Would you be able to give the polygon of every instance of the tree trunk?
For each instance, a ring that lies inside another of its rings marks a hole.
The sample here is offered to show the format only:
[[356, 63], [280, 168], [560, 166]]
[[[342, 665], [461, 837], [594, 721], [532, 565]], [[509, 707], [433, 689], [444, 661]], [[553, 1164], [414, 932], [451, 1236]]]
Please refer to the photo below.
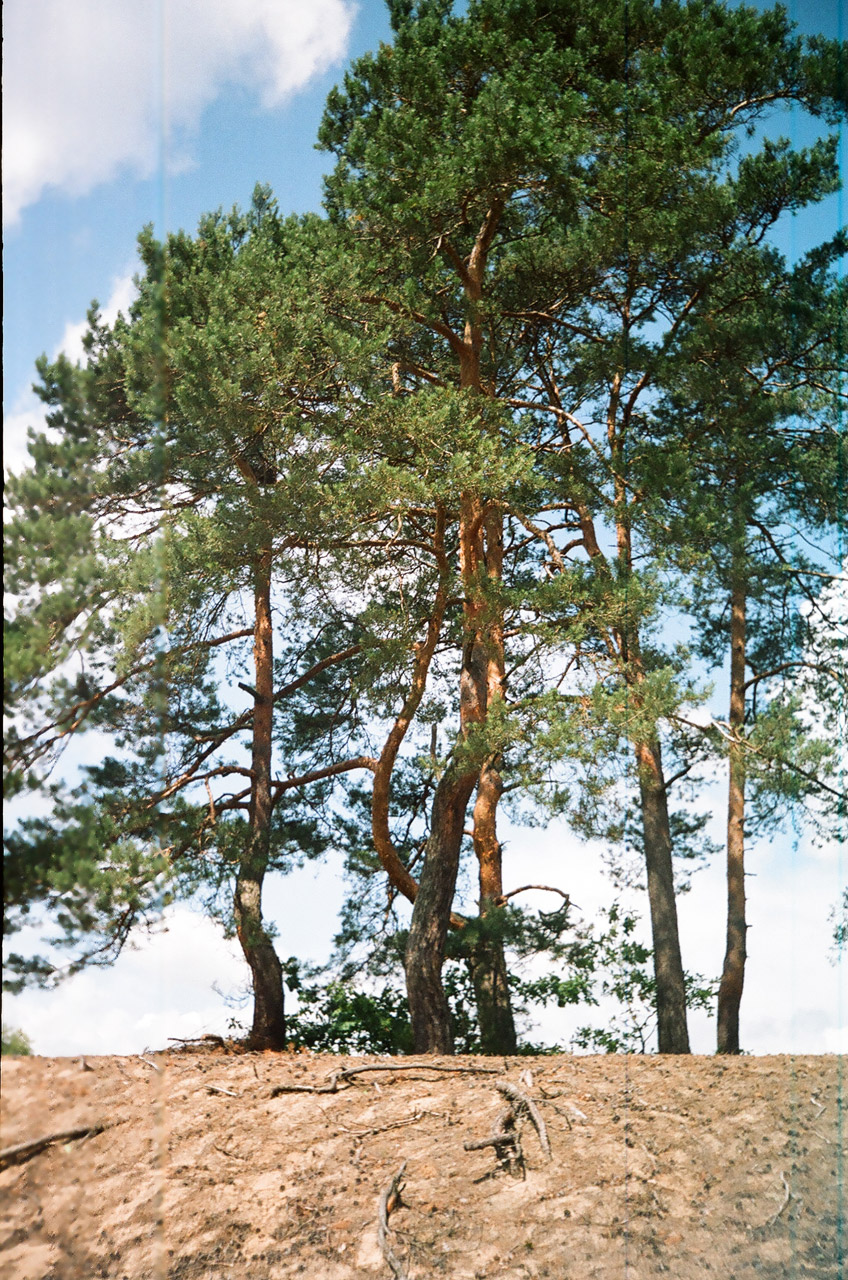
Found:
[[[448, 1007], [441, 981], [444, 949], [457, 875], [467, 806], [483, 766], [461, 761], [449, 767], [436, 789], [431, 816], [431, 830], [414, 907], [406, 954], [407, 990], [416, 1052], [454, 1052]], [[484, 576], [498, 582], [502, 575], [502, 511], [496, 504], [486, 503], [478, 491], [466, 491], [461, 498], [459, 522], [459, 565], [463, 589], [463, 655], [460, 676], [460, 754], [472, 729], [486, 723], [492, 688], [502, 689], [503, 665], [503, 627], [491, 615], [484, 588]], [[483, 338], [481, 307], [487, 256], [504, 210], [500, 199], [486, 213], [468, 259], [461, 272], [467, 307], [462, 338], [455, 336], [451, 342], [458, 359], [458, 386], [478, 396], [485, 395], [480, 362]], [[499, 1001], [508, 998], [508, 989], [501, 983], [491, 986]], [[496, 840], [491, 852], [500, 862], [500, 847]]]
[[685, 1054], [690, 1052], [688, 1035], [685, 985], [680, 948], [672, 863], [672, 844], [659, 741], [637, 743], [635, 750], [638, 769], [653, 947], [659, 1053]]
[[248, 847], [238, 869], [234, 901], [234, 907], [238, 938], [252, 975], [254, 999], [253, 1021], [248, 1040], [249, 1047], [256, 1049], [283, 1049], [286, 1043], [282, 968], [262, 918], [262, 886], [269, 859], [272, 806], [271, 776], [273, 700], [273, 639], [271, 609], [271, 554], [269, 549], [261, 557], [255, 572], [255, 623], [254, 646], [255, 689], [252, 753], [252, 773]]
[[[690, 1051], [688, 1032], [685, 982], [681, 954], [673, 872], [672, 841], [659, 738], [653, 732], [649, 738], [634, 743], [637, 766], [652, 936], [659, 1053], [687, 1055]], [[621, 425], [618, 419], [621, 379], [617, 373], [613, 381], [608, 409], [608, 437], [615, 478], [616, 536], [619, 565], [628, 578], [633, 570], [631, 531], [627, 510], [626, 459], [625, 442], [630, 410], [626, 410]], [[628, 681], [638, 702], [645, 675], [642, 661], [638, 620], [627, 619], [624, 627], [618, 631], [618, 646]], [[593, 531], [587, 550], [596, 562], [604, 563]]]
[[[453, 1039], [449, 1010], [441, 979], [445, 943], [457, 877], [467, 806], [479, 774], [479, 764], [453, 761], [440, 780], [433, 799], [429, 839], [414, 905], [405, 958], [408, 999], [416, 1052], [453, 1053]], [[488, 660], [480, 639], [484, 606], [474, 580], [483, 560], [482, 503], [476, 495], [463, 495], [460, 517], [460, 566], [466, 593], [463, 608], [464, 647], [460, 675], [460, 738], [457, 751], [462, 752], [469, 730], [485, 720]]]
[[[718, 997], [717, 1022], [717, 1049], [719, 1053], [736, 1054], [740, 1052], [739, 1033], [739, 1013], [743, 990], [746, 955], [746, 915], [744, 851], [745, 764], [742, 745], [734, 740], [729, 747], [729, 786], [727, 832], [727, 917], [726, 950]], [[735, 573], [731, 599], [731, 654], [729, 726], [734, 739], [741, 737], [744, 728], [746, 647], [746, 593], [744, 579]]]
[[517, 1052], [517, 1039], [508, 984], [508, 974], [503, 945], [499, 939], [483, 939], [476, 944], [468, 956], [468, 966], [474, 989], [480, 1036], [480, 1052], [487, 1055], [511, 1056]]
[[[503, 942], [500, 937], [487, 937], [485, 930], [468, 954], [468, 965], [475, 993], [481, 1050], [484, 1054], [511, 1055], [517, 1051], [517, 1040], [508, 981], [508, 974]], [[496, 769], [484, 765], [478, 785], [478, 794], [474, 810], [474, 841], [479, 861], [480, 915], [485, 922], [503, 894], [501, 845], [492, 831], [493, 839], [486, 839], [489, 822], [494, 819], [502, 785]], [[481, 822], [481, 809], [485, 809], [486, 824]]]
[[441, 979], [447, 932], [454, 895], [467, 806], [476, 780], [476, 770], [458, 771], [450, 767], [440, 780], [434, 796], [430, 836], [414, 905], [405, 958], [406, 981], [415, 1052], [420, 1053], [453, 1054], [453, 1038], [449, 1010]]
[[[485, 930], [467, 959], [475, 991], [482, 1053], [508, 1055], [516, 1053], [517, 1043], [503, 942], [500, 938], [486, 936]], [[503, 895], [502, 849], [497, 832], [497, 810], [503, 790], [499, 754], [492, 754], [481, 765], [473, 814], [473, 844], [478, 863], [480, 916], [485, 920]], [[486, 633], [482, 638], [486, 656], [486, 672], [485, 705], [486, 718], [505, 696], [505, 674], [503, 625], [500, 607], [494, 609], [488, 601]], [[485, 571], [490, 583], [498, 588], [503, 574], [503, 515], [498, 503], [486, 503], [483, 519]]]

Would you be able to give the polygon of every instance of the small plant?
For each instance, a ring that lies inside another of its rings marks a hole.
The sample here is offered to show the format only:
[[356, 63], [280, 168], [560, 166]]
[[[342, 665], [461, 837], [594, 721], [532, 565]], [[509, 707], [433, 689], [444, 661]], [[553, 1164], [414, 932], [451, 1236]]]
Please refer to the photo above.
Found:
[[294, 1046], [335, 1053], [409, 1053], [412, 1048], [412, 1036], [405, 996], [401, 991], [389, 986], [374, 994], [358, 989], [351, 983], [335, 979], [324, 985], [309, 985], [303, 981], [297, 961], [291, 958], [284, 967], [286, 986], [298, 995], [298, 1010], [287, 1017], [287, 1035]]
[[2, 1056], [29, 1056], [32, 1052], [32, 1046], [29, 1037], [20, 1029], [7, 1027], [4, 1023], [2, 1027]]

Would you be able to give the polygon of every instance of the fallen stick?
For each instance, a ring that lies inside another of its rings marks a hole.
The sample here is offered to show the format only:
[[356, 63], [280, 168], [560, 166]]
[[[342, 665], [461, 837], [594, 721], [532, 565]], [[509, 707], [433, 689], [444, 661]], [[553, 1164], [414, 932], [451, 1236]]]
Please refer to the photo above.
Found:
[[402, 1263], [393, 1250], [389, 1241], [389, 1218], [394, 1209], [400, 1206], [404, 1172], [406, 1167], [405, 1160], [381, 1192], [379, 1205], [377, 1238], [380, 1249], [396, 1280], [407, 1280], [407, 1273]]
[[508, 1081], [495, 1083], [497, 1091], [526, 1112], [535, 1128], [544, 1154], [550, 1159], [552, 1153], [544, 1119], [534, 1101], [526, 1094]]
[[475, 1067], [457, 1065], [452, 1066], [419, 1062], [410, 1063], [368, 1064], [362, 1066], [349, 1068], [334, 1072], [323, 1085], [278, 1085], [273, 1087], [270, 1094], [272, 1098], [283, 1094], [299, 1092], [312, 1093], [337, 1093], [341, 1083], [349, 1083], [353, 1077], [362, 1073], [379, 1071], [386, 1072], [420, 1070], [455, 1073], [503, 1074], [503, 1068]]
[[237, 1098], [241, 1095], [237, 1093], [214, 1084], [210, 1084], [205, 1086], [207, 1092], [211, 1094], [222, 1094], [230, 1097]]
[[0, 1170], [16, 1163], [22, 1163], [57, 1142], [65, 1142], [96, 1135], [108, 1128], [107, 1124], [99, 1123], [69, 1130], [60, 1131], [49, 1134], [38, 1139], [8, 1147], [0, 1150]]
[[791, 1199], [792, 1194], [788, 1183], [783, 1172], [784, 1171], [780, 1171], [780, 1178], [785, 1190], [785, 1196], [780, 1206], [774, 1215], [768, 1219], [764, 1226], [768, 1227], [773, 1225], [781, 1215]]
[[362, 1138], [414, 1124], [425, 1116], [440, 1115], [444, 1114], [428, 1111], [415, 1112], [412, 1116], [395, 1121], [382, 1126], [363, 1129], [353, 1129], [332, 1118], [322, 1107], [323, 1115], [345, 1133], [355, 1138]]
[[167, 1037], [168, 1041], [174, 1043], [184, 1045], [190, 1045], [195, 1044], [225, 1048], [227, 1047], [224, 1038], [219, 1035], [210, 1033], [195, 1037], [188, 1038], [180, 1037]]
[[140, 1053], [138, 1056], [143, 1063], [155, 1071], [161, 1073], [162, 1069], [159, 1065]]

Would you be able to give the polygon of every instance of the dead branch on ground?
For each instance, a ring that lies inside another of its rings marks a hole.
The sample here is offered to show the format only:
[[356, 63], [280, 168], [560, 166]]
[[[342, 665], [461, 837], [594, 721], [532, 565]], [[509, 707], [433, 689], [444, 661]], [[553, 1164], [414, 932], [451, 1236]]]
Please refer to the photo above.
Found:
[[200, 1036], [188, 1038], [182, 1037], [167, 1037], [168, 1041], [185, 1047], [193, 1045], [209, 1048], [221, 1048], [226, 1050], [228, 1048], [227, 1043], [220, 1035], [208, 1033]]
[[402, 1127], [410, 1126], [426, 1116], [441, 1116], [445, 1114], [425, 1110], [416, 1112], [411, 1116], [380, 1126], [363, 1129], [352, 1129], [334, 1118], [322, 1108], [320, 1108], [329, 1121], [345, 1133], [356, 1139], [360, 1139]]
[[406, 1166], [405, 1160], [383, 1189], [379, 1203], [377, 1241], [381, 1251], [396, 1280], [408, 1280], [406, 1271], [402, 1263], [392, 1249], [389, 1239], [389, 1219], [392, 1212], [402, 1204], [401, 1195], [403, 1184], [403, 1176]]
[[780, 1171], [780, 1178], [784, 1188], [785, 1193], [783, 1201], [778, 1209], [763, 1225], [768, 1228], [773, 1225], [781, 1215], [789, 1203], [792, 1197], [792, 1193], [783, 1171]]
[[434, 1064], [422, 1062], [371, 1064], [348, 1068], [335, 1072], [321, 1085], [278, 1085], [273, 1087], [270, 1094], [272, 1098], [289, 1093], [308, 1093], [325, 1094], [338, 1092], [340, 1085], [351, 1083], [354, 1076], [368, 1072], [388, 1072], [422, 1070], [452, 1073], [502, 1074], [502, 1068]]
[[0, 1171], [16, 1163], [22, 1163], [54, 1144], [58, 1142], [67, 1142], [92, 1136], [100, 1133], [110, 1126], [104, 1122], [68, 1130], [58, 1131], [44, 1136], [38, 1139], [14, 1145], [0, 1150]]

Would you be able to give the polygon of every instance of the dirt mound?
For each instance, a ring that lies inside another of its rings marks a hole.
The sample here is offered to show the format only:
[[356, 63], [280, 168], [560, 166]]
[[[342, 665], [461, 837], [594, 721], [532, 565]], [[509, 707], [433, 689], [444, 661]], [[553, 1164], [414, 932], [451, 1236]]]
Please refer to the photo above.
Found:
[[531, 1277], [717, 1277], [734, 1280], [750, 1277], [842, 1277], [846, 1246], [842, 1175], [844, 1065], [838, 1058], [699, 1058], [547, 1056], [533, 1059], [394, 1059], [239, 1053], [222, 1048], [124, 1058], [2, 1060], [3, 1149], [59, 1133], [66, 1137], [1, 1160], [0, 1270], [10, 1280], [219, 1280], [426, 1278], [522, 1280]]

